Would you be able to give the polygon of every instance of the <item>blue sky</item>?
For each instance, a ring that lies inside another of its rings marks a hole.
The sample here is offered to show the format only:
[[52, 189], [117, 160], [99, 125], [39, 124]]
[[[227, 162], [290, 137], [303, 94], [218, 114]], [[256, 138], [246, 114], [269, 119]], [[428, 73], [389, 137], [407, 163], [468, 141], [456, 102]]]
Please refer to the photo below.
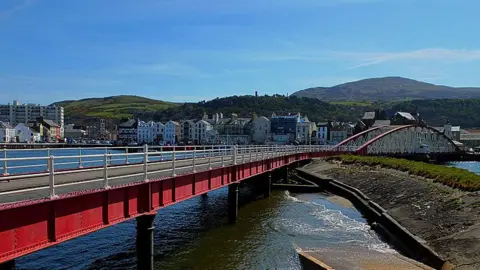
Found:
[[480, 1], [475, 0], [219, 0], [0, 0], [0, 104], [17, 99], [23, 102], [47, 104], [60, 100], [130, 94], [171, 101], [196, 101], [231, 95], [253, 94], [256, 89], [261, 94], [285, 94], [309, 87], [334, 85], [363, 78], [390, 76], [402, 76], [434, 83], [455, 86], [480, 86], [480, 37], [478, 33]]

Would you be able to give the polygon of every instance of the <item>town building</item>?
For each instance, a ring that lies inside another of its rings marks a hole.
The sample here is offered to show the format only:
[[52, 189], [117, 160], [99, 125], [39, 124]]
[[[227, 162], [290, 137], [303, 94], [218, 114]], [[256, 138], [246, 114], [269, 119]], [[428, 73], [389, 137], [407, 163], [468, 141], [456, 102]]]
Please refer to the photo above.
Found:
[[261, 117], [256, 117], [252, 122], [252, 143], [259, 144], [268, 144], [271, 140], [271, 132], [270, 134], [271, 127], [271, 123], [269, 119], [263, 116], [259, 116]]
[[178, 143], [178, 139], [180, 136], [181, 132], [181, 128], [179, 123], [175, 121], [171, 120], [165, 124], [164, 139], [164, 144], [169, 145], [175, 145]]
[[407, 112], [396, 112], [392, 120], [392, 125], [407, 125], [416, 124], [417, 122], [417, 121], [413, 115]]
[[16, 135], [15, 128], [10, 125], [9, 123], [5, 122], [0, 122], [0, 143], [9, 143], [16, 142]]
[[41, 140], [41, 135], [39, 131], [33, 129], [23, 123], [19, 123], [15, 128], [16, 138], [18, 139], [15, 141], [22, 143], [33, 143], [40, 142]]
[[317, 127], [315, 122], [310, 122], [308, 118], [306, 116], [302, 118], [301, 118], [299, 122], [297, 124], [297, 129], [296, 138], [297, 142], [301, 143], [302, 144], [316, 144], [317, 131]]
[[117, 126], [117, 139], [123, 143], [125, 144], [136, 143], [137, 141], [138, 123], [139, 122], [133, 119], [129, 119], [128, 121], [122, 123]]
[[318, 123], [317, 124], [317, 143], [323, 145], [327, 144], [327, 143], [330, 138], [329, 134], [330, 134], [331, 123], [329, 122], [320, 122]]
[[42, 117], [38, 117], [36, 120], [28, 121], [27, 124], [28, 127], [32, 128], [38, 132], [41, 136], [41, 141], [46, 142], [57, 142], [61, 140], [62, 139], [61, 134], [61, 129], [60, 125], [49, 119], [46, 119]]
[[29, 121], [35, 121], [37, 118], [42, 117], [46, 119], [50, 119], [54, 122], [58, 124], [60, 127], [59, 137], [62, 138], [64, 130], [64, 108], [60, 106], [53, 105], [47, 106], [43, 106], [36, 104], [20, 104], [17, 100], [12, 103], [14, 104], [0, 105], [0, 121], [10, 122], [13, 126], [19, 123], [27, 124]]
[[287, 144], [291, 143], [295, 141], [297, 137], [297, 123], [300, 122], [300, 117], [301, 119], [300, 113], [293, 115], [280, 115], [272, 114], [270, 121], [271, 121], [271, 127], [272, 139], [275, 144]]
[[230, 118], [223, 118], [223, 114], [214, 114], [213, 119], [208, 119], [204, 116], [205, 121], [207, 121], [212, 124], [214, 129], [218, 132], [218, 137], [216, 140], [221, 144], [233, 145], [234, 144], [249, 144], [251, 139], [252, 125], [252, 118], [240, 118], [236, 113], [232, 113]]
[[67, 124], [64, 129], [64, 138], [73, 139], [83, 138], [86, 136], [87, 132], [87, 131], [79, 127], [75, 127], [75, 125], [73, 124]]
[[194, 141], [194, 135], [195, 121], [193, 120], [183, 120], [185, 121], [181, 121], [180, 126], [181, 124], [181, 141], [186, 144], [192, 144]]
[[208, 122], [205, 120], [198, 120], [194, 125], [194, 140], [195, 144], [204, 144], [208, 142], [207, 136], [207, 132], [211, 130], [213, 130], [213, 126]]

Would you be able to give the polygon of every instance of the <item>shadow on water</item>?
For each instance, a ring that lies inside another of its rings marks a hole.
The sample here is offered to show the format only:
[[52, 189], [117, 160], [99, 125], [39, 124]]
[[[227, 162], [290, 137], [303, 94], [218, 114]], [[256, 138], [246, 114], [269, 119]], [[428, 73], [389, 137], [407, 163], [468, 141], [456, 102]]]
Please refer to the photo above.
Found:
[[[300, 265], [294, 246], [306, 249], [330, 246], [364, 246], [387, 252], [393, 252], [372, 232], [359, 212], [330, 202], [325, 194], [290, 194], [284, 191], [274, 191], [268, 199], [256, 200], [258, 193], [253, 186], [247, 184], [240, 187], [240, 206], [238, 223], [229, 226], [227, 218], [227, 188], [208, 193], [208, 197], [198, 197], [166, 208], [159, 211], [155, 220], [155, 269], [300, 269]], [[103, 230], [56, 246], [19, 259], [16, 266], [20, 269], [136, 269], [135, 242], [136, 225], [134, 219]]]

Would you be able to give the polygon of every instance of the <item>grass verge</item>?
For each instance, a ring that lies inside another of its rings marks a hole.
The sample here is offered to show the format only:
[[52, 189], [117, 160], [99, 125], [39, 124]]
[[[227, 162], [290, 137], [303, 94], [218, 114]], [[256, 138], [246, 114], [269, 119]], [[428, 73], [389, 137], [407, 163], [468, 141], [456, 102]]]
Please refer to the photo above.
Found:
[[348, 155], [340, 155], [327, 158], [327, 161], [335, 160], [340, 161], [344, 164], [355, 164], [371, 166], [379, 166], [386, 168], [407, 172], [413, 175], [419, 176], [431, 179], [435, 182], [441, 183], [445, 185], [467, 191], [476, 191], [480, 190], [480, 176], [472, 172], [462, 169], [450, 167], [403, 159], [383, 157], [362, 156]]

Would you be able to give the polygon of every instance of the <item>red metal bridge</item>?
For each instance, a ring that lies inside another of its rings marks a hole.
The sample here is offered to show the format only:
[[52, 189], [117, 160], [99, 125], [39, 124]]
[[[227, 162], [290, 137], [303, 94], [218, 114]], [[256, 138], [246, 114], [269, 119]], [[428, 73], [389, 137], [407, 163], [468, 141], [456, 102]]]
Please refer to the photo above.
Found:
[[104, 153], [86, 154], [87, 150], [81, 148], [75, 155], [55, 156], [55, 149], [34, 150], [47, 152], [36, 156], [14, 156], [6, 150], [0, 162], [3, 166], [3, 174], [0, 178], [0, 269], [13, 266], [16, 258], [133, 218], [137, 218], [137, 252], [139, 269], [153, 269], [153, 221], [156, 212], [160, 209], [225, 186], [229, 187], [229, 220], [234, 222], [238, 214], [238, 184], [247, 179], [262, 175], [259, 180], [265, 188], [266, 196], [270, 193], [272, 171], [298, 162], [345, 152], [355, 152], [362, 155], [373, 154], [408, 153], [417, 151], [417, 144], [428, 145], [430, 153], [451, 153], [458, 150], [450, 139], [431, 127], [407, 126], [373, 128], [351, 137], [335, 146], [218, 146], [174, 147], [166, 150], [159, 147], [113, 148], [105, 148]]

